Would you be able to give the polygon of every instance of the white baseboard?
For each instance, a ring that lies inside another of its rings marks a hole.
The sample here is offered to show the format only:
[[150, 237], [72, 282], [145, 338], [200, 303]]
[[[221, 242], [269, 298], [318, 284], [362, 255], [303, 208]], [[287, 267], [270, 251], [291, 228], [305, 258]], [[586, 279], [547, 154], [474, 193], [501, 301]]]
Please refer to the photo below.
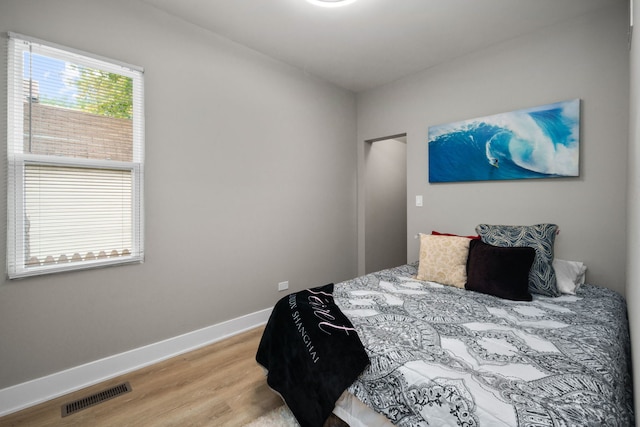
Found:
[[0, 416], [6, 415], [118, 376], [213, 343], [243, 332], [266, 323], [273, 309], [269, 308], [165, 340], [92, 362], [0, 390]]

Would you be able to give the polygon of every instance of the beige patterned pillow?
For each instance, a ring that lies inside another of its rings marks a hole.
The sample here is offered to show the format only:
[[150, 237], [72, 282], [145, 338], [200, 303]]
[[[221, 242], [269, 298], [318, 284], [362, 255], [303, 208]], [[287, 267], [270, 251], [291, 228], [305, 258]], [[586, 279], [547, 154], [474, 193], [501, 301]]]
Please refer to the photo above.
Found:
[[418, 280], [431, 281], [460, 288], [464, 288], [467, 280], [466, 269], [466, 264], [469, 252], [470, 239], [465, 237], [420, 234], [420, 248], [419, 265], [417, 277]]

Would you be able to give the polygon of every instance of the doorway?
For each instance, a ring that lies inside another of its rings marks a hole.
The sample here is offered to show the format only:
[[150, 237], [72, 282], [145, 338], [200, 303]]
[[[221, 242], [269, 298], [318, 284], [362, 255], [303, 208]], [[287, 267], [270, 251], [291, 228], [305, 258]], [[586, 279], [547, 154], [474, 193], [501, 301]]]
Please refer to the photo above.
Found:
[[407, 186], [406, 133], [372, 140], [365, 141], [365, 272], [369, 273], [407, 263]]

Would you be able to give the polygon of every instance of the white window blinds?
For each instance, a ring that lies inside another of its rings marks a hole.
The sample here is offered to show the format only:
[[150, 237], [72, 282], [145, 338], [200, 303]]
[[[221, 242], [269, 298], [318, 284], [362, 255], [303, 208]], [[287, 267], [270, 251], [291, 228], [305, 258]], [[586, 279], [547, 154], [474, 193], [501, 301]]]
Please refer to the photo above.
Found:
[[8, 111], [8, 238], [7, 265], [10, 278], [130, 262], [141, 262], [144, 257], [142, 189], [143, 185], [144, 124], [143, 97], [143, 75], [141, 69], [19, 35], [9, 33]]

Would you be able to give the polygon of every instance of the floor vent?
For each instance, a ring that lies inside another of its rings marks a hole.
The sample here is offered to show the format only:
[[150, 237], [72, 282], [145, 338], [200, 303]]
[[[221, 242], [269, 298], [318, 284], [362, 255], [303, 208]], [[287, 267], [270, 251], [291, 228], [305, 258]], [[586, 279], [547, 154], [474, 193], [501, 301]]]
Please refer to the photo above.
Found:
[[132, 389], [128, 381], [126, 382], [94, 394], [63, 405], [61, 409], [62, 417], [66, 417], [91, 406], [95, 405], [116, 397], [131, 391]]

